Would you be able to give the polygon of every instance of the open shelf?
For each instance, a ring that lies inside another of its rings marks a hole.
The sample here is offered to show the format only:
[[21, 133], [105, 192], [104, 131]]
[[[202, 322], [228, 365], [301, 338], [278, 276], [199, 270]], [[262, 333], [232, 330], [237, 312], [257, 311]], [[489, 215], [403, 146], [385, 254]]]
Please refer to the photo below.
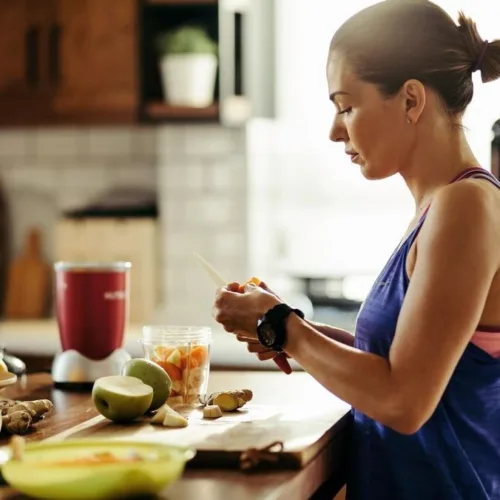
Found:
[[217, 103], [215, 103], [210, 106], [203, 108], [199, 108], [179, 106], [173, 106], [161, 101], [145, 103], [143, 114], [144, 113], [146, 119], [154, 121], [163, 120], [191, 120], [195, 119], [204, 120], [217, 120], [219, 116], [219, 107]]
[[144, 0], [144, 3], [148, 5], [173, 5], [177, 6], [196, 5], [216, 5], [218, 2], [218, 0]]
[[141, 23], [142, 29], [139, 54], [140, 59], [140, 118], [148, 122], [189, 121], [219, 121], [219, 74], [217, 73], [213, 94], [213, 104], [205, 108], [200, 108], [177, 106], [171, 106], [165, 101], [159, 62], [159, 56], [155, 47], [155, 41], [158, 35], [183, 24], [199, 25], [205, 28], [213, 40], [218, 41], [218, 2], [214, 0], [143, 0], [141, 12]]

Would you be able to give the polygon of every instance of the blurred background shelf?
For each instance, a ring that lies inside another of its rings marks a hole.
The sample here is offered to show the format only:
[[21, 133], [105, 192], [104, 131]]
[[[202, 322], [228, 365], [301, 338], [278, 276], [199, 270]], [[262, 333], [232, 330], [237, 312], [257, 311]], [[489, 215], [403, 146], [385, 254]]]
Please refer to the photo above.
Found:
[[218, 0], [144, 0], [144, 3], [148, 5], [205, 5], [209, 4], [214, 5], [218, 4]]
[[153, 121], [162, 120], [191, 120], [195, 119], [204, 120], [217, 120], [219, 115], [219, 107], [217, 103], [205, 108], [199, 108], [179, 106], [173, 106], [161, 101], [147, 103], [144, 108], [144, 112], [145, 118]]

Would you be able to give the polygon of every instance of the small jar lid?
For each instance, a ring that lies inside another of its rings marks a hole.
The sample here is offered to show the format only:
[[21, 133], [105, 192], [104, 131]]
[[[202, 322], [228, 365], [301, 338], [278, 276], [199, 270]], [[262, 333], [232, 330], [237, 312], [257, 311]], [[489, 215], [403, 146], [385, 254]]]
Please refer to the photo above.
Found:
[[147, 325], [142, 328], [143, 338], [143, 342], [146, 344], [158, 344], [181, 343], [209, 343], [212, 336], [212, 331], [210, 327], [202, 326], [188, 326], [166, 325]]
[[132, 266], [131, 262], [123, 261], [101, 262], [82, 262], [60, 261], [54, 264], [55, 271], [64, 271], [83, 272], [100, 271], [121, 272], [129, 270]]

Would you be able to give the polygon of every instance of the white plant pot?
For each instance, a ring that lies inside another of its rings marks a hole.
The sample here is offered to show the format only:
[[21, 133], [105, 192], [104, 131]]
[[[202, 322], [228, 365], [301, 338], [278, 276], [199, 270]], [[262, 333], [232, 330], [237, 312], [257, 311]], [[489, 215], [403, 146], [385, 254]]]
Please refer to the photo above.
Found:
[[196, 107], [206, 107], [213, 103], [217, 68], [217, 57], [212, 54], [176, 54], [166, 56], [161, 59], [160, 64], [164, 96], [166, 101], [170, 104], [174, 105]]

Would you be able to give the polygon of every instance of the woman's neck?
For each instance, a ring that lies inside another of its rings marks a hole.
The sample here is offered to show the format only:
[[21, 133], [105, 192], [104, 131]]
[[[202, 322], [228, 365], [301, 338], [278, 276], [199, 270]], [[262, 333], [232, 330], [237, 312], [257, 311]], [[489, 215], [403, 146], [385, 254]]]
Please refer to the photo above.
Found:
[[412, 157], [404, 171], [400, 172], [408, 187], [414, 199], [417, 213], [427, 206], [431, 200], [436, 189], [446, 185], [465, 169], [479, 165], [468, 143], [462, 128], [450, 125], [449, 123], [443, 124], [435, 123], [433, 127], [421, 127], [416, 142], [419, 146], [412, 151]]

